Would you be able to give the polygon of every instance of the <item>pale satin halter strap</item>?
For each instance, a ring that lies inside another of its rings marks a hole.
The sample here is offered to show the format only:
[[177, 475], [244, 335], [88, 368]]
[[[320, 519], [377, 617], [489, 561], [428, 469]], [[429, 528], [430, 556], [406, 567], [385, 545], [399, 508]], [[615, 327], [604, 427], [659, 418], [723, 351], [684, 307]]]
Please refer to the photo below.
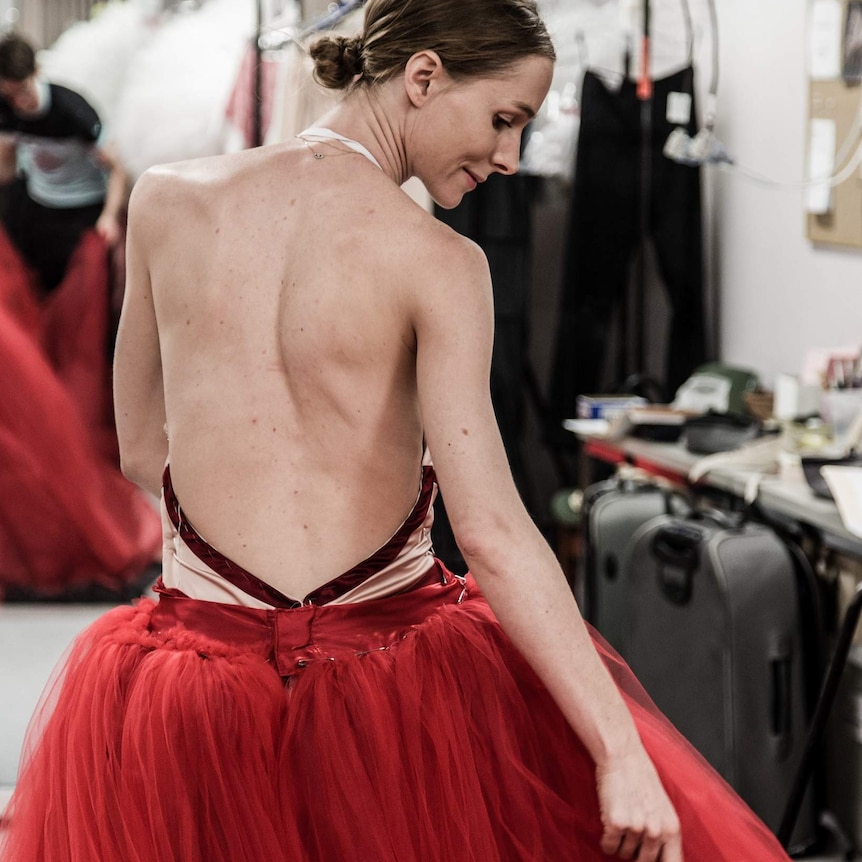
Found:
[[381, 166], [377, 160], [365, 146], [358, 142], [341, 135], [325, 127], [311, 127], [299, 133], [297, 137], [301, 139], [307, 137], [341, 142], [351, 149], [367, 158], [378, 168], [382, 170]]

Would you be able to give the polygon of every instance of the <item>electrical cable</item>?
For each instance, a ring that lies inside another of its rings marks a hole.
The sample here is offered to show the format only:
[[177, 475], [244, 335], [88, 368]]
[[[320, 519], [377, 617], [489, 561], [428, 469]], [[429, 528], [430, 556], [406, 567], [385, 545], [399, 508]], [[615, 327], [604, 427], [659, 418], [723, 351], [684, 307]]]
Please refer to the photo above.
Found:
[[816, 186], [827, 185], [831, 187], [836, 187], [852, 177], [862, 163], [862, 142], [860, 142], [850, 161], [840, 172], [827, 177], [796, 181], [781, 181], [772, 179], [740, 165], [734, 162], [724, 162], [718, 166], [731, 173], [735, 172], [748, 179], [761, 185], [773, 188], [781, 188], [791, 190], [802, 190]]
[[861, 101], [855, 120], [836, 155], [834, 162], [835, 172], [827, 176], [810, 178], [797, 181], [785, 181], [775, 180], [739, 164], [732, 160], [724, 160], [722, 167], [734, 170], [744, 177], [766, 187], [802, 190], [823, 185], [835, 187], [852, 177], [862, 163], [862, 103]]
[[719, 31], [716, 5], [715, 0], [706, 0], [709, 13], [710, 24], [712, 59], [712, 66], [711, 79], [708, 92], [708, 99], [706, 125], [710, 130], [714, 127], [717, 96], [719, 84], [720, 70], [719, 45]]
[[693, 65], [694, 61], [694, 31], [690, 5], [688, 0], [681, 0], [682, 9], [685, 26], [686, 36], [688, 48], [688, 56], [687, 61], [689, 65]]

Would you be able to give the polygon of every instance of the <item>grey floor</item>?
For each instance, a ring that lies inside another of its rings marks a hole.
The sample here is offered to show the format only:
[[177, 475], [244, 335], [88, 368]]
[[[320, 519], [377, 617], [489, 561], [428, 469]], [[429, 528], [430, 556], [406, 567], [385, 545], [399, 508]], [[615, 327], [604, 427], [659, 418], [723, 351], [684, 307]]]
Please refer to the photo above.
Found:
[[[7, 801], [16, 780], [20, 753], [26, 729], [44, 687], [56, 666], [77, 634], [91, 622], [112, 606], [101, 604], [12, 604], [0, 605], [0, 813]], [[808, 862], [838, 862], [840, 856], [806, 857]]]

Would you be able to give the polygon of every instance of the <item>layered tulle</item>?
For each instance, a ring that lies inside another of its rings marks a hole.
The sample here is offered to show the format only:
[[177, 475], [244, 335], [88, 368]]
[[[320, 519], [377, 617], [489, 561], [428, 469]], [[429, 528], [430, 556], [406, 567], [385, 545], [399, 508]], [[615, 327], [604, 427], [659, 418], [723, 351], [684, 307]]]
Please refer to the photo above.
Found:
[[135, 578], [155, 560], [160, 544], [160, 524], [152, 503], [120, 474], [110, 392], [110, 320], [107, 258], [103, 243], [94, 233], [87, 233], [70, 262], [65, 280], [49, 298], [39, 302], [29, 273], [5, 236], [0, 234], [0, 462], [0, 598], [9, 587], [48, 595], [94, 584], [115, 588]]
[[[464, 601], [458, 584], [450, 583], [360, 605], [268, 611], [163, 597], [160, 609], [149, 600], [109, 612], [80, 638], [30, 734], [21, 779], [11, 804], [5, 862], [226, 862], [298, 860], [321, 862], [482, 862], [608, 859], [598, 848], [601, 832], [592, 761], [524, 659], [513, 647], [474, 587]], [[761, 862], [786, 858], [773, 837], [737, 797], [655, 710], [624, 665], [597, 639], [596, 647], [616, 678], [681, 817], [688, 862]]]

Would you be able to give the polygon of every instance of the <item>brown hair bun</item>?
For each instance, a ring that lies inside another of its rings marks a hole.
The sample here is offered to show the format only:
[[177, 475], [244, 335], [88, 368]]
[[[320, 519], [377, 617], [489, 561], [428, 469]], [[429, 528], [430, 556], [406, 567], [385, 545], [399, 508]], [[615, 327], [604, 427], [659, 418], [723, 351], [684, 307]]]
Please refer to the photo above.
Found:
[[314, 77], [321, 85], [329, 89], [345, 89], [352, 84], [356, 76], [361, 74], [363, 70], [362, 41], [360, 37], [323, 36], [311, 46], [309, 53], [315, 64]]

